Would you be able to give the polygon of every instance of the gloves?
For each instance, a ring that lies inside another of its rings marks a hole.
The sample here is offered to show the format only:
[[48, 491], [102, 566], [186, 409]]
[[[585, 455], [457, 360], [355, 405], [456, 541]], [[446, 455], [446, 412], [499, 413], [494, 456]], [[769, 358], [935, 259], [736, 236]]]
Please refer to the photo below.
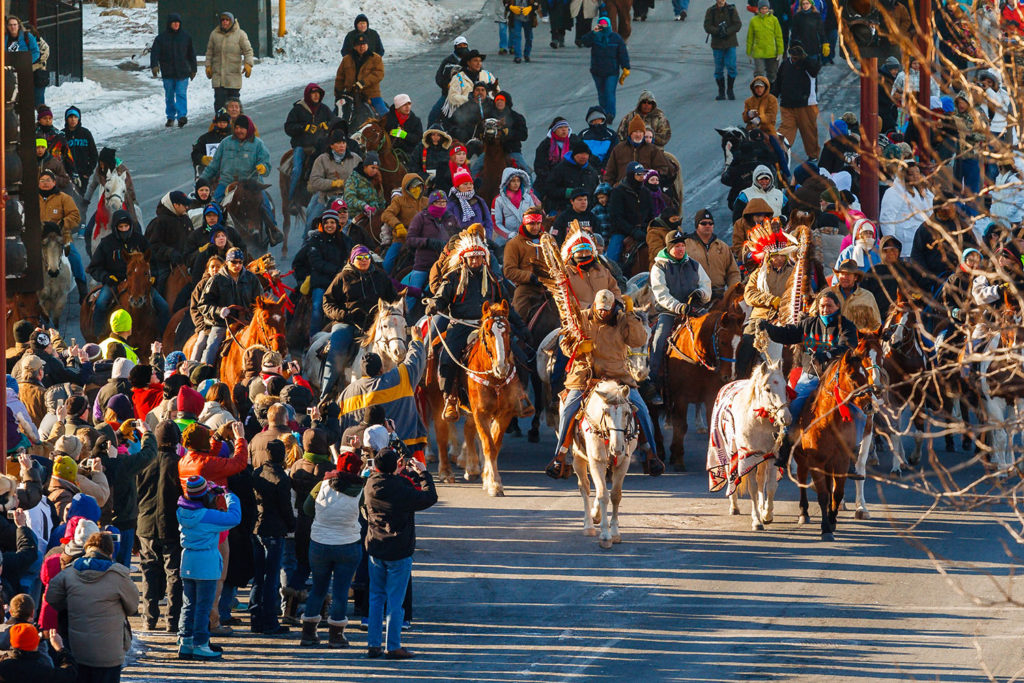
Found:
[[377, 212], [376, 208], [368, 204], [364, 205], [363, 212], [367, 217], [371, 217]]
[[309, 295], [311, 290], [311, 276], [307, 276], [304, 280], [300, 286], [299, 290], [302, 295]]
[[345, 184], [345, 180], [340, 178], [331, 181], [331, 186], [335, 188], [343, 188]]
[[831, 51], [830, 44], [826, 43], [822, 45], [822, 54], [825, 58], [829, 56]]
[[220, 308], [219, 314], [222, 319], [226, 321], [230, 316], [232, 311], [230, 306]]
[[511, 13], [519, 15], [522, 14], [523, 8], [520, 7], [515, 5], [510, 5], [508, 9]]
[[621, 85], [623, 85], [625, 80], [630, 75], [630, 70], [626, 68], [623, 68], [620, 76], [617, 82]]
[[115, 285], [119, 284], [119, 281], [117, 277], [113, 275], [109, 275], [108, 277], [111, 282]]
[[404, 240], [407, 235], [407, 228], [403, 224], [399, 224], [393, 228], [392, 233], [394, 240]]
[[631, 233], [631, 237], [638, 242], [642, 242], [645, 240], [646, 234], [643, 229], [638, 228]]
[[248, 64], [244, 64], [243, 67], [245, 77], [247, 78], [251, 77], [252, 69], [252, 65]]
[[439, 252], [443, 250], [445, 246], [445, 242], [439, 239], [427, 239], [427, 247], [435, 251]]
[[623, 300], [625, 304], [625, 309], [626, 313], [632, 313], [634, 310], [634, 303], [633, 298], [627, 295], [623, 295]]
[[681, 316], [687, 315], [688, 304], [683, 303], [679, 303], [675, 305], [673, 312]]
[[203, 155], [205, 156], [202, 156], [200, 161], [203, 166], [208, 166], [212, 161], [212, 157], [208, 155]]
[[531, 274], [531, 275], [527, 283], [534, 286], [542, 286], [540, 280], [536, 274]]
[[255, 169], [260, 176], [263, 176], [267, 174], [267, 167], [263, 164], [257, 164]]
[[311, 134], [315, 134], [317, 130], [317, 126], [313, 124], [307, 124], [304, 129], [306, 133]]
[[521, 12], [522, 16], [528, 16], [532, 11], [532, 6], [528, 5], [526, 6], [521, 8]]
[[152, 67], [151, 71], [154, 78], [157, 78], [159, 75], [159, 67]]
[[770, 303], [770, 307], [775, 310], [778, 310], [782, 302], [781, 297], [774, 296]]
[[579, 343], [576, 348], [576, 354], [582, 354], [591, 353], [593, 350], [593, 343], [590, 339], [585, 339]]
[[212, 79], [212, 64], [208, 62], [205, 66], [205, 73], [208, 79]]
[[1010, 288], [1010, 283], [1008, 282], [1005, 282], [1001, 283], [997, 286], [999, 290], [1004, 291]]
[[401, 128], [397, 127], [389, 131], [389, 135], [396, 138], [403, 139], [407, 138], [407, 132]]

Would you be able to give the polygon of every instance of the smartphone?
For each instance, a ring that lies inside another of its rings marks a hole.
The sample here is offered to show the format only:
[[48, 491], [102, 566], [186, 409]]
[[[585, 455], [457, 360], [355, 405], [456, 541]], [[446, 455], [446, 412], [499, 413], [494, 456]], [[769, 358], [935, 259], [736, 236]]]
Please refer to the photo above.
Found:
[[15, 516], [16, 510], [11, 510], [7, 512], [7, 517], [12, 520], [16, 517]]
[[313, 416], [315, 412], [315, 408], [313, 407], [308, 407], [306, 411], [308, 415], [312, 417]]
[[111, 537], [114, 543], [120, 543], [121, 539], [121, 535], [120, 534], [116, 534], [110, 533]]

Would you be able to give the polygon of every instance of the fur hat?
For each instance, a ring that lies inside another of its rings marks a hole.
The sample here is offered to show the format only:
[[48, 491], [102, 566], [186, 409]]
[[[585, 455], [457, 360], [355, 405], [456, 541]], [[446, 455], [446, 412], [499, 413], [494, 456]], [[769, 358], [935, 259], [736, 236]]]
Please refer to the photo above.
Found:
[[261, 368], [264, 370], [272, 370], [279, 367], [283, 364], [283, 359], [279, 351], [269, 350], [264, 353], [261, 363]]
[[209, 453], [212, 449], [212, 432], [208, 427], [200, 423], [194, 423], [186, 427], [182, 436], [182, 442], [185, 448], [196, 453]]

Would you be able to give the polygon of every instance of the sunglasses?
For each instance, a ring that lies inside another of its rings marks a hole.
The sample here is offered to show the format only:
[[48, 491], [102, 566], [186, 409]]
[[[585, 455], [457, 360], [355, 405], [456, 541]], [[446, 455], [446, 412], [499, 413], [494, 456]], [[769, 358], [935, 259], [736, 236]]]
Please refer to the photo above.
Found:
[[708, 225], [713, 226], [714, 222], [710, 220], [702, 220], [697, 224], [703, 226]]
[[366, 260], [370, 260], [372, 256], [368, 255], [364, 255], [366, 254], [362, 255], [356, 256], [354, 260], [359, 261]]

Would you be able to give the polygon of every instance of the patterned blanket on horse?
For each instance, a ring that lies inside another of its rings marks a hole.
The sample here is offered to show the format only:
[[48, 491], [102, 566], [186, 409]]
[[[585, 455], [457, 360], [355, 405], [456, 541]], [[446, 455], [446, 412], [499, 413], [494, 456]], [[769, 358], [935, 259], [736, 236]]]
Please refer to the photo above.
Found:
[[719, 393], [712, 413], [709, 428], [710, 435], [707, 460], [707, 468], [709, 475], [709, 490], [714, 493], [727, 485], [726, 496], [732, 496], [741, 478], [753, 470], [760, 464], [769, 458], [774, 457], [773, 453], [756, 452], [737, 447], [735, 443], [736, 426], [732, 407], [735, 397], [748, 386], [750, 380], [737, 380], [724, 386]]

